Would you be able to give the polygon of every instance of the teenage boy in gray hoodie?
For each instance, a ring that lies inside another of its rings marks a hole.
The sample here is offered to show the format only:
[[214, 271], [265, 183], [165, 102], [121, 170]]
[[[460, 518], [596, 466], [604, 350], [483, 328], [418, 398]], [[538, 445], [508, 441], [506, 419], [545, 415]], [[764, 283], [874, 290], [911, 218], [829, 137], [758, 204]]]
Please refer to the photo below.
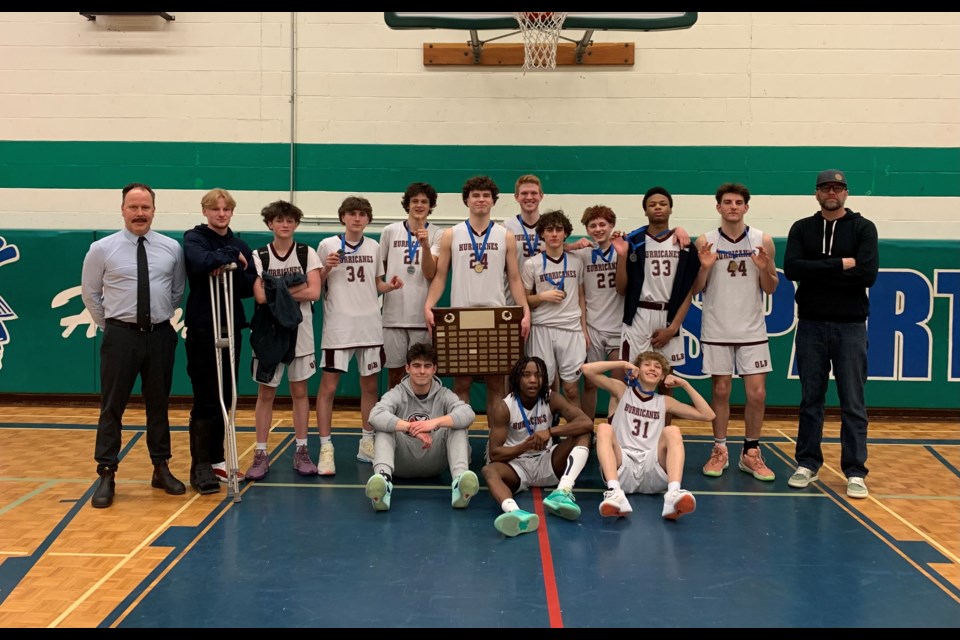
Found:
[[369, 422], [376, 432], [373, 467], [374, 473], [368, 480], [365, 492], [376, 511], [389, 511], [393, 485], [393, 474], [405, 478], [437, 477], [447, 465], [453, 478], [451, 503], [453, 508], [466, 508], [479, 489], [479, 482], [476, 474], [468, 469], [470, 458], [468, 430], [475, 418], [475, 411], [451, 390], [444, 387], [436, 375], [438, 360], [434, 347], [426, 342], [412, 345], [406, 354], [405, 377], [382, 397], [371, 410]]

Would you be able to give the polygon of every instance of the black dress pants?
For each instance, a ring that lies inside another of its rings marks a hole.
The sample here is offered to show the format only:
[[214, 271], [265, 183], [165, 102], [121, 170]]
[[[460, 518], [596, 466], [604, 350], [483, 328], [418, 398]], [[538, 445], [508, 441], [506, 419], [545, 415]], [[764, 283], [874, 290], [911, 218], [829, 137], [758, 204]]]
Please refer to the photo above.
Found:
[[178, 338], [173, 326], [168, 322], [158, 324], [153, 331], [144, 332], [132, 327], [112, 324], [108, 321], [105, 325], [100, 351], [101, 408], [99, 418], [95, 450], [98, 472], [106, 468], [117, 470], [121, 447], [122, 418], [138, 375], [141, 382], [141, 394], [145, 402], [147, 446], [153, 464], [169, 460], [171, 453], [168, 407], [172, 385], [175, 354]]

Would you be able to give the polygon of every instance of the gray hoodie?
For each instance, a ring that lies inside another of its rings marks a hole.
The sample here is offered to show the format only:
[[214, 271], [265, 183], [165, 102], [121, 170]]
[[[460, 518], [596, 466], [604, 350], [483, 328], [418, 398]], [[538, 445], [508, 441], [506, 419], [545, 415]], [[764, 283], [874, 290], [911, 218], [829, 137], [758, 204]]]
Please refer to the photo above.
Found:
[[410, 376], [406, 375], [399, 384], [385, 394], [374, 406], [369, 417], [369, 422], [375, 431], [395, 432], [397, 423], [401, 420], [413, 421], [433, 419], [448, 415], [452, 417], [454, 429], [467, 429], [475, 420], [475, 412], [469, 404], [464, 402], [451, 390], [444, 387], [438, 377], [434, 376], [432, 385], [426, 397], [422, 400], [416, 396], [410, 385]]

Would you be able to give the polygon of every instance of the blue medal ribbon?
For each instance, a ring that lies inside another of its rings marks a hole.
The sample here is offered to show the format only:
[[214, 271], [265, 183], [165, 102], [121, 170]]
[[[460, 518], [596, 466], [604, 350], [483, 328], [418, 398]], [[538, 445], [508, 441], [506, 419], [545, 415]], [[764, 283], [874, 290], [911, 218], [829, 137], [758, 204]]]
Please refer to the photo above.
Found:
[[489, 223], [483, 238], [482, 244], [478, 246], [475, 237], [474, 232], [468, 218], [464, 223], [467, 227], [477, 264], [478, 263], [482, 263], [486, 250], [488, 239], [494, 224], [492, 220]]
[[[524, 424], [529, 435], [533, 435], [535, 433], [536, 429], [532, 427], [529, 419], [524, 408], [522, 401], [518, 396], [516, 399]], [[536, 410], [539, 405], [540, 400], [538, 399], [533, 411], [536, 415]]]
[[543, 261], [544, 279], [548, 282], [556, 287], [560, 291], [564, 291], [564, 283], [566, 275], [567, 265], [567, 253], [564, 251], [563, 258], [563, 274], [560, 279], [559, 283], [553, 280], [550, 276], [546, 275], [547, 261], [547, 257], [546, 253], [542, 253]]
[[633, 378], [628, 375], [624, 377], [624, 382], [631, 388], [636, 389], [645, 394], [652, 396], [658, 393], [656, 387], [651, 391], [646, 390], [641, 386], [638, 378], [633, 377]]
[[605, 252], [598, 248], [592, 248], [592, 264], [596, 264], [598, 256], [604, 263], [610, 263], [613, 255], [614, 249], [612, 243]]
[[407, 233], [408, 245], [407, 251], [409, 264], [413, 265], [415, 256], [420, 245], [419, 241], [414, 239], [414, 237], [410, 230], [409, 226], [405, 221], [404, 224]]
[[524, 241], [529, 257], [537, 254], [539, 247], [539, 236], [535, 230], [533, 243], [532, 244], [525, 224], [522, 219], [521, 215], [518, 214], [516, 217], [520, 225], [524, 237]]

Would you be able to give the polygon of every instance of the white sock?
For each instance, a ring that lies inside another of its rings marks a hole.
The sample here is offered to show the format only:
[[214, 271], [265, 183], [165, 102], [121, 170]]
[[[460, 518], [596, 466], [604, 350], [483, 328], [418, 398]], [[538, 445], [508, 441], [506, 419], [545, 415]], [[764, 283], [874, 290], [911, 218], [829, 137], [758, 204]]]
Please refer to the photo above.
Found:
[[267, 443], [265, 442], [257, 442], [255, 446], [255, 450], [266, 451], [267, 449]]
[[373, 439], [374, 437], [374, 431], [372, 430], [362, 430], [362, 438], [365, 439]]
[[307, 446], [307, 439], [305, 438], [301, 439], [296, 437], [295, 442], [297, 447], [306, 446]]
[[501, 503], [501, 507], [504, 513], [508, 513], [514, 511], [519, 510], [519, 507], [515, 500], [511, 498], [505, 500]]
[[669, 482], [667, 491], [670, 492], [676, 490], [680, 490], [681, 486], [681, 482]]
[[724, 436], [724, 438], [716, 438], [715, 436], [714, 441], [715, 446], [719, 446], [725, 448], [727, 447], [727, 440]]
[[332, 437], [330, 436], [322, 436], [321, 435], [320, 440], [321, 447], [325, 445], [332, 445]]
[[575, 446], [568, 456], [566, 469], [559, 482], [558, 488], [570, 492], [573, 487], [576, 479], [583, 469], [589, 456], [589, 449], [584, 446]]
[[611, 481], [607, 481], [607, 486], [609, 490], [617, 490], [621, 489], [621, 486], [618, 480], [609, 480]]

